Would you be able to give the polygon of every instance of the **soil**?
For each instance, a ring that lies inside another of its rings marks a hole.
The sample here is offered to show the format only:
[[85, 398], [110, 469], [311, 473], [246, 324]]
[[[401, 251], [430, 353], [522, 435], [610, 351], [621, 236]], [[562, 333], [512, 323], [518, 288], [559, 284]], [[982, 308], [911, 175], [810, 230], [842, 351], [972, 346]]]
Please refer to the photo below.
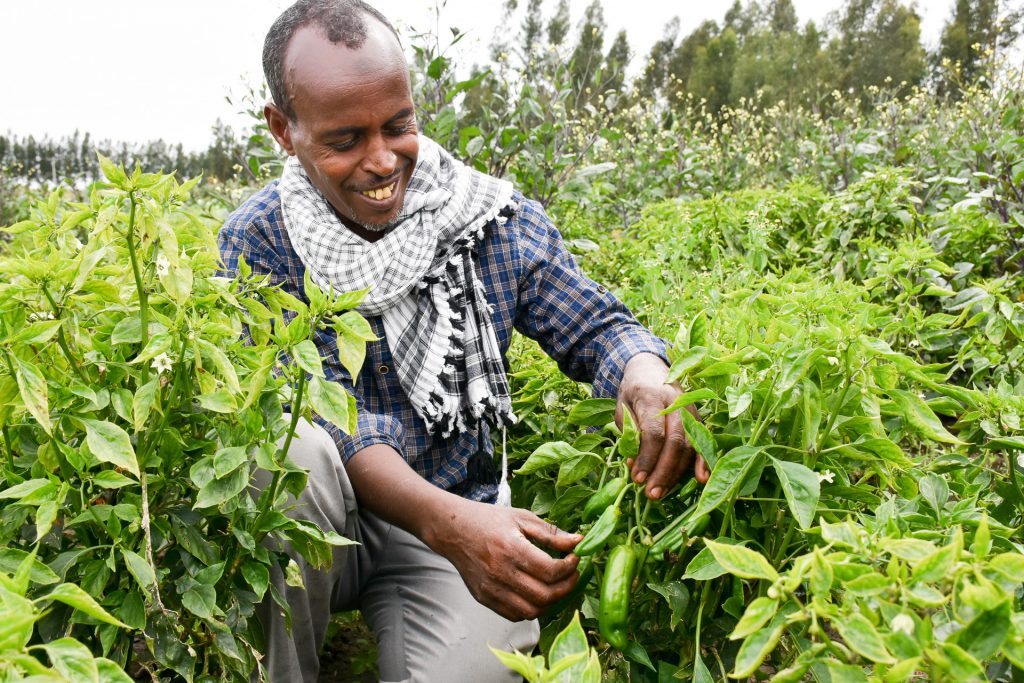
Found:
[[357, 611], [336, 615], [333, 619], [326, 644], [320, 658], [320, 683], [373, 683], [377, 681], [376, 648], [372, 632], [362, 620]]

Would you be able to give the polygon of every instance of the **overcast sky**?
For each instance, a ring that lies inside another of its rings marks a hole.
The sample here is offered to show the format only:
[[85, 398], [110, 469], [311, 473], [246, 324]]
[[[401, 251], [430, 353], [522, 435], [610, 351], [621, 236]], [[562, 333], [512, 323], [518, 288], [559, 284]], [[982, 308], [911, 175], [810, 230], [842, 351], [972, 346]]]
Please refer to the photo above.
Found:
[[[238, 105], [227, 104], [225, 96], [243, 94], [246, 83], [257, 85], [262, 81], [260, 54], [265, 31], [290, 0], [179, 0], [175, 2], [148, 0], [0, 0], [0, 132], [56, 137], [79, 130], [98, 138], [138, 141], [161, 138], [196, 150], [208, 146], [212, 123], [219, 118], [238, 127], [247, 125]], [[669, 19], [678, 14], [683, 36], [705, 19], [720, 21], [733, 0], [654, 2], [647, 0], [603, 0], [608, 42], [619, 29], [625, 29], [635, 55], [645, 56]], [[487, 48], [501, 15], [501, 0], [448, 0], [441, 9], [440, 29], [455, 25], [469, 34], [459, 46], [467, 62], [486, 60]], [[432, 0], [377, 0], [376, 4], [404, 35], [433, 29]], [[955, 0], [924, 0], [918, 3], [926, 46], [933, 47]], [[810, 19], [820, 23], [842, 0], [793, 0], [802, 24]], [[572, 20], [575, 28], [589, 0], [572, 0]], [[552, 11], [557, 1], [546, 0], [545, 9]]]

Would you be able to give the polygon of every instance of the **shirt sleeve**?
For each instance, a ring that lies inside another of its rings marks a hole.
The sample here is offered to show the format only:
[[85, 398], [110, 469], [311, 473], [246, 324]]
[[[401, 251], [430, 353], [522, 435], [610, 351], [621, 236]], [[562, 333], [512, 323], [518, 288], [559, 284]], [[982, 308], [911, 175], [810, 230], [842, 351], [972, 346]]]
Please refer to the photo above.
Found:
[[546, 353], [554, 359], [565, 374], [573, 379], [592, 383], [594, 396], [615, 398], [628, 361], [637, 354], [647, 352], [655, 354], [667, 361], [666, 344], [639, 323], [625, 305], [603, 287], [582, 273], [572, 256], [565, 247], [560, 234], [538, 203], [526, 199], [516, 217], [522, 268], [516, 316], [516, 329], [537, 341]]
[[[304, 301], [308, 301], [305, 295], [303, 283], [303, 267], [297, 256], [284, 247], [283, 227], [280, 223], [274, 202], [253, 202], [256, 208], [243, 209], [231, 215], [218, 234], [218, 243], [223, 263], [223, 275], [232, 277], [237, 273], [240, 257], [250, 266], [255, 277], [269, 276], [269, 281]], [[333, 330], [323, 328], [317, 332], [314, 341], [322, 358], [325, 379], [339, 383], [356, 398], [358, 410], [357, 429], [351, 434], [346, 434], [339, 428], [314, 413], [314, 420], [328, 431], [334, 439], [344, 463], [361, 449], [374, 444], [384, 443], [403, 453], [404, 432], [400, 421], [389, 415], [367, 411], [359, 393], [353, 391], [352, 381], [338, 359], [336, 336]]]

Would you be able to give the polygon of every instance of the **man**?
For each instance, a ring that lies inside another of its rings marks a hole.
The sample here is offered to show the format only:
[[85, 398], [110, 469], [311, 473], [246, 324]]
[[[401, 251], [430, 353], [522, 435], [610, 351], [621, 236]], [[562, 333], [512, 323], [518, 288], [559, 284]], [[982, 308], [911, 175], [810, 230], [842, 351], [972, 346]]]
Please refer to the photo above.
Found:
[[[509, 183], [471, 171], [418, 133], [405, 59], [397, 35], [384, 17], [360, 0], [302, 0], [284, 12], [269, 31], [264, 48], [264, 69], [274, 101], [264, 108], [270, 131], [290, 156], [282, 177], [251, 197], [226, 221], [219, 238], [227, 271], [236, 271], [238, 257], [303, 299], [303, 274], [338, 291], [373, 287], [361, 308], [381, 341], [368, 344], [366, 364], [354, 382], [339, 365], [335, 339], [325, 331], [317, 341], [328, 378], [345, 384], [359, 402], [359, 426], [348, 436], [331, 427], [305, 425], [289, 457], [310, 471], [310, 485], [295, 513], [358, 540], [362, 545], [337, 549], [331, 571], [303, 570], [306, 590], [287, 588], [279, 575], [274, 580], [293, 608], [294, 632], [287, 633], [276, 605], [267, 597], [260, 616], [267, 633], [267, 666], [273, 681], [317, 680], [317, 656], [331, 611], [359, 607], [377, 635], [381, 680], [482, 681], [514, 679], [485, 647], [532, 649], [537, 637], [536, 617], [572, 589], [578, 577], [573, 549], [581, 537], [553, 527], [527, 511], [507, 506], [507, 486], [494, 470], [489, 425], [504, 426], [514, 421], [503, 364], [513, 327], [536, 339], [571, 377], [592, 382], [596, 395], [613, 396], [638, 419], [643, 441], [631, 474], [656, 499], [675, 483], [692, 459], [678, 417], [658, 415], [679, 393], [666, 384], [665, 344], [640, 326], [621, 303], [579, 271], [541, 207], [515, 192]], [[707, 479], [706, 467], [698, 460], [697, 477]]]

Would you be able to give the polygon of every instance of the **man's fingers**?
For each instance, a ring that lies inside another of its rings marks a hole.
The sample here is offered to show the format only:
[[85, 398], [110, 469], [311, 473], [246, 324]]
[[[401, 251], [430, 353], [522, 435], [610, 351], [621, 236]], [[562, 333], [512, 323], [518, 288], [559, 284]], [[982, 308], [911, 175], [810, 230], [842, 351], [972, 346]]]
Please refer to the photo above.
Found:
[[695, 476], [698, 482], [702, 484], [706, 483], [710, 477], [710, 469], [708, 466], [706, 461], [702, 457], [698, 455], [695, 467]]
[[658, 415], [661, 409], [660, 404], [646, 401], [639, 401], [632, 411], [640, 431], [640, 443], [638, 455], [631, 469], [635, 483], [644, 483], [654, 469], [659, 459], [666, 437], [666, 426], [665, 417]]
[[583, 539], [581, 534], [567, 532], [529, 512], [525, 510], [519, 510], [519, 517], [520, 528], [525, 536], [540, 546], [563, 552], [570, 552]]
[[677, 412], [673, 412], [664, 418], [666, 425], [666, 433], [662, 449], [654, 470], [648, 477], [646, 489], [647, 495], [652, 498], [659, 498], [678, 481], [692, 460], [692, 449], [685, 436], [680, 418]]

